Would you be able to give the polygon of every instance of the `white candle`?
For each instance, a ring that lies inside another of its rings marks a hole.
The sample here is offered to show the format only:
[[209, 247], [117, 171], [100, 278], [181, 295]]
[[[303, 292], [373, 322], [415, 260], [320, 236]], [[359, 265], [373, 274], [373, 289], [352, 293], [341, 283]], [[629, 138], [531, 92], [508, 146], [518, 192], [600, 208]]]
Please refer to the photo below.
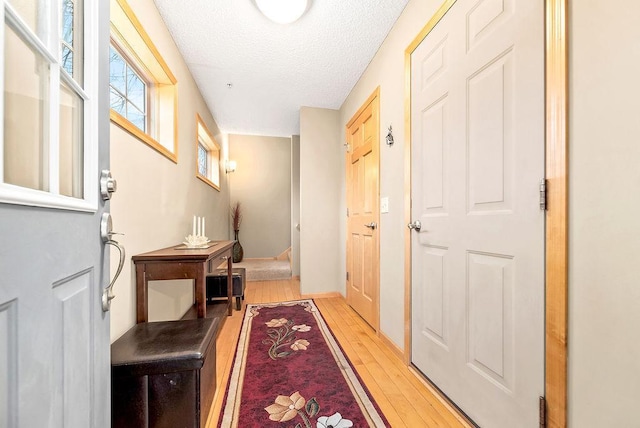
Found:
[[202, 235], [205, 236], [206, 236], [206, 232], [205, 221], [206, 220], [205, 217], [203, 217], [202, 222], [203, 226], [202, 227], [203, 231], [202, 229]]
[[201, 220], [199, 216], [197, 218], [197, 235], [199, 236], [201, 235], [200, 231], [201, 233]]
[[196, 217], [194, 214], [193, 218], [192, 231], [192, 235], [195, 236], [196, 234]]

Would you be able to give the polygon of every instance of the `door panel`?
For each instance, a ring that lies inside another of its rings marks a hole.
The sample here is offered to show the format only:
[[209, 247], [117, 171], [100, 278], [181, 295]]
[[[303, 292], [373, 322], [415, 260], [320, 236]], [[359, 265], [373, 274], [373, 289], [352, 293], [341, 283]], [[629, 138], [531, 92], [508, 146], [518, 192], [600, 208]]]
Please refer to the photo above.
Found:
[[58, 362], [55, 372], [54, 379], [57, 385], [62, 385], [62, 413], [60, 417], [60, 426], [91, 426], [90, 413], [90, 396], [85, 392], [91, 390], [91, 334], [90, 327], [92, 323], [90, 310], [93, 299], [99, 299], [94, 294], [95, 285], [93, 268], [68, 278], [54, 283], [52, 288], [54, 300], [53, 323], [53, 329], [56, 335], [53, 353], [58, 355], [53, 360]]
[[423, 207], [427, 213], [438, 215], [445, 215], [447, 210], [445, 201], [448, 189], [447, 163], [445, 157], [448, 151], [447, 142], [444, 135], [447, 131], [445, 118], [446, 116], [447, 100], [446, 96], [432, 104], [422, 114], [423, 144], [423, 157], [424, 173], [422, 187], [427, 190], [423, 193]]
[[538, 424], [538, 397], [544, 393], [544, 214], [538, 207], [538, 183], [544, 176], [544, 39], [542, 2], [506, 0], [458, 0], [411, 55], [412, 221], [421, 220], [422, 230], [412, 233], [412, 363], [432, 381], [481, 427], [532, 427]]
[[421, 280], [424, 285], [421, 289], [421, 293], [417, 297], [421, 303], [423, 326], [422, 333], [429, 339], [448, 350], [448, 320], [444, 316], [448, 311], [447, 307], [448, 301], [448, 292], [449, 286], [446, 275], [447, 271], [445, 266], [446, 262], [447, 250], [442, 248], [425, 246], [421, 262]]
[[[378, 329], [379, 307], [378, 299], [379, 291], [379, 246], [377, 225], [379, 221], [379, 103], [376, 91], [353, 118], [347, 127], [347, 140], [351, 150], [346, 154], [347, 198], [348, 216], [347, 227], [347, 301], [374, 329]], [[367, 223], [374, 227], [366, 227]]]
[[513, 385], [513, 332], [513, 258], [504, 255], [486, 254], [467, 252], [468, 278], [467, 293], [469, 297], [468, 318], [468, 334], [467, 352], [469, 356], [469, 364], [480, 374], [489, 380], [497, 382], [510, 392]]
[[511, 52], [509, 51], [485, 66], [469, 78], [467, 91], [468, 95], [468, 120], [466, 128], [468, 133], [467, 156], [469, 160], [467, 176], [469, 180], [467, 187], [469, 191], [469, 210], [479, 212], [502, 210], [510, 210], [512, 202], [513, 164], [513, 76], [513, 68]]
[[17, 372], [17, 367], [16, 326], [17, 322], [16, 311], [16, 300], [0, 305], [0, 379], [4, 380], [0, 385], [0, 426], [6, 427], [15, 426], [15, 421], [16, 415], [14, 401], [18, 394], [16, 378]]

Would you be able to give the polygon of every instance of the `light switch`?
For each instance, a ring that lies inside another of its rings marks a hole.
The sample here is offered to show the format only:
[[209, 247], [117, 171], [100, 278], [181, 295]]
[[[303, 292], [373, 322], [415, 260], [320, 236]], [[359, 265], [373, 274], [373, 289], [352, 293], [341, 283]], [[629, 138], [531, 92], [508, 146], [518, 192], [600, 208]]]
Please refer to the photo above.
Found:
[[389, 198], [387, 197], [381, 197], [380, 203], [380, 207], [381, 213], [388, 213], [389, 211]]

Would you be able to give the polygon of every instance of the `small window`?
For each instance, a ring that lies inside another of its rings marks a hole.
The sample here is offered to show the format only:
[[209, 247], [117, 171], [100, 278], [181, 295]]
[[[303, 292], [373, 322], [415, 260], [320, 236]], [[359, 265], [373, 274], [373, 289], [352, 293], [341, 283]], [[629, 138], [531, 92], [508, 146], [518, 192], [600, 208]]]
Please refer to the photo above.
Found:
[[198, 142], [198, 173], [202, 176], [207, 177], [208, 173], [210, 169], [208, 165], [210, 161], [208, 151], [206, 147], [202, 143]]
[[196, 114], [197, 137], [196, 142], [197, 157], [196, 172], [197, 177], [217, 190], [220, 190], [220, 147], [213, 137], [200, 116]]
[[148, 85], [137, 71], [133, 67], [112, 44], [110, 50], [110, 105], [111, 109], [128, 120], [141, 131], [147, 133], [147, 87]]
[[63, 69], [77, 82], [82, 83], [83, 79], [82, 73], [83, 69], [81, 61], [77, 59], [82, 57], [83, 52], [82, 45], [83, 38], [82, 35], [82, 20], [78, 18], [78, 14], [81, 10], [82, 2], [78, 0], [62, 0], [62, 22], [61, 45], [61, 64]]
[[110, 90], [111, 120], [116, 124], [138, 139], [173, 161], [177, 163], [177, 81], [128, 4], [125, 0], [111, 0]]

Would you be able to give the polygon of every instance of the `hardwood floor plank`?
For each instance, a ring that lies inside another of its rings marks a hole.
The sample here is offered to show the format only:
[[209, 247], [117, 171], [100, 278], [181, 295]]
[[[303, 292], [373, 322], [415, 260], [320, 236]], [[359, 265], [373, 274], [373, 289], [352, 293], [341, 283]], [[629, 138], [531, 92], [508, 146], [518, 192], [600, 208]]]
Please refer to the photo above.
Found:
[[[413, 418], [414, 411], [420, 418], [421, 426], [451, 426], [448, 422], [435, 412], [429, 401], [404, 378], [400, 371], [408, 371], [399, 358], [393, 353], [385, 354], [381, 351], [381, 347], [388, 348], [377, 336], [373, 330], [354, 312], [345, 306], [341, 299], [327, 299], [323, 304], [324, 310], [335, 310], [343, 317], [352, 317], [354, 324], [348, 327], [346, 322], [340, 323], [337, 327], [351, 335], [347, 339], [351, 344], [358, 357], [364, 361], [367, 368], [374, 374], [374, 378], [383, 388], [386, 396], [397, 408], [398, 413], [404, 417], [407, 422], [418, 423]], [[349, 351], [345, 350], [349, 358], [353, 358]], [[411, 406], [413, 410], [409, 412], [407, 406]], [[377, 401], [380, 397], [375, 397]]]
[[[461, 427], [466, 426], [443, 404], [430, 391], [404, 364], [400, 358], [379, 338], [374, 330], [347, 305], [344, 298], [314, 298], [317, 307], [358, 374], [377, 403], [392, 427]], [[300, 280], [281, 280], [279, 281], [248, 281], [241, 311], [234, 311], [232, 316], [227, 318], [218, 338], [216, 355], [217, 385], [216, 393], [207, 424], [208, 428], [216, 428], [232, 366], [241, 325], [247, 303], [267, 303], [300, 299]]]
[[[415, 409], [422, 413], [426, 421], [437, 426], [468, 426], [455, 415], [436, 397], [424, 385], [404, 364], [400, 358], [375, 335], [367, 335], [361, 333], [371, 331], [369, 326], [352, 310], [349, 308], [341, 313], [361, 321], [352, 327], [360, 336], [362, 344], [375, 358], [381, 366], [385, 367], [388, 373], [393, 376], [393, 380], [396, 384], [401, 385], [406, 397], [410, 398], [417, 394], [421, 397], [413, 401]], [[451, 416], [443, 419], [443, 415]]]

